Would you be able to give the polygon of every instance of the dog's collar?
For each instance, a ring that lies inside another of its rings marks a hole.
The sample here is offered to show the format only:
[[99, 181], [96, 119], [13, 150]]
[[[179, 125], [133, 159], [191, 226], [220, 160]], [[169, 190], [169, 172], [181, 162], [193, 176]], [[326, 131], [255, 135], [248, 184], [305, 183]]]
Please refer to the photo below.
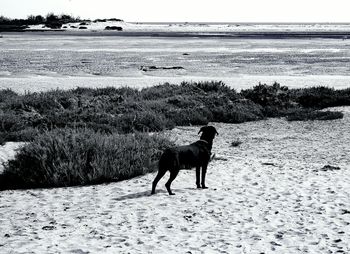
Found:
[[205, 143], [209, 144], [208, 141], [201, 139], [199, 141], [205, 142]]

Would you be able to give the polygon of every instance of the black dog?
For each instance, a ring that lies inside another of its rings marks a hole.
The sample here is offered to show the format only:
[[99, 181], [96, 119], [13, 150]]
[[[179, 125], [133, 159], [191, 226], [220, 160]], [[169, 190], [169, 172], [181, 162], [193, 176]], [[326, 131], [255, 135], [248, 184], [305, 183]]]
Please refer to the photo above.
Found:
[[[196, 182], [197, 188], [207, 188], [205, 185], [205, 178], [208, 164], [210, 160], [212, 146], [213, 140], [216, 134], [218, 135], [217, 130], [212, 126], [203, 126], [198, 133], [198, 134], [202, 133], [200, 140], [196, 142], [186, 146], [180, 146], [172, 148], [166, 149], [162, 155], [159, 161], [159, 168], [158, 173], [152, 185], [152, 194], [155, 194], [155, 190], [158, 182], [164, 175], [169, 169], [170, 173], [170, 177], [165, 185], [170, 196], [175, 194], [172, 192], [170, 187], [172, 182], [176, 177], [180, 169], [188, 169], [196, 167]], [[202, 173], [201, 184], [200, 181], [200, 169], [202, 166]]]

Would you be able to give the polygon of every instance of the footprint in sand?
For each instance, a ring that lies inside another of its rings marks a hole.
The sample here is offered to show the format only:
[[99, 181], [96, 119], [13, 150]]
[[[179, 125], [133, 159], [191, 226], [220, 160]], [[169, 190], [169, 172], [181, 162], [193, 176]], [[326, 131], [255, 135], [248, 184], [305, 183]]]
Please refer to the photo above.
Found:
[[45, 226], [43, 227], [42, 228], [42, 229], [47, 231], [56, 229], [56, 227], [54, 226]]
[[76, 250], [71, 250], [70, 253], [79, 254], [88, 254], [91, 252], [87, 251], [84, 251], [80, 249], [74, 249]]

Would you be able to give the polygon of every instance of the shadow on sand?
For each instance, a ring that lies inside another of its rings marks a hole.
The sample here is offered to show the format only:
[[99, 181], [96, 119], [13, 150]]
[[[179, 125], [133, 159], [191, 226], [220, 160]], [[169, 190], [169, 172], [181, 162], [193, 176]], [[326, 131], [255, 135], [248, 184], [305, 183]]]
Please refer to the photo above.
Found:
[[[150, 191], [146, 191], [140, 192], [127, 194], [113, 199], [113, 200], [117, 201], [121, 201], [135, 199], [143, 197], [151, 196], [155, 196], [153, 195], [151, 195], [151, 191], [149, 190]], [[157, 190], [157, 193], [168, 193], [164, 190]]]

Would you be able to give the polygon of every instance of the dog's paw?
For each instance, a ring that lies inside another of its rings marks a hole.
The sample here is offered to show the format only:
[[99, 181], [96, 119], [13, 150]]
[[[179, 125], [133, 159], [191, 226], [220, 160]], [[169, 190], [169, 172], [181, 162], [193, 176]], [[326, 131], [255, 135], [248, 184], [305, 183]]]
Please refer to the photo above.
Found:
[[206, 186], [202, 186], [202, 189], [208, 189], [208, 187]]

